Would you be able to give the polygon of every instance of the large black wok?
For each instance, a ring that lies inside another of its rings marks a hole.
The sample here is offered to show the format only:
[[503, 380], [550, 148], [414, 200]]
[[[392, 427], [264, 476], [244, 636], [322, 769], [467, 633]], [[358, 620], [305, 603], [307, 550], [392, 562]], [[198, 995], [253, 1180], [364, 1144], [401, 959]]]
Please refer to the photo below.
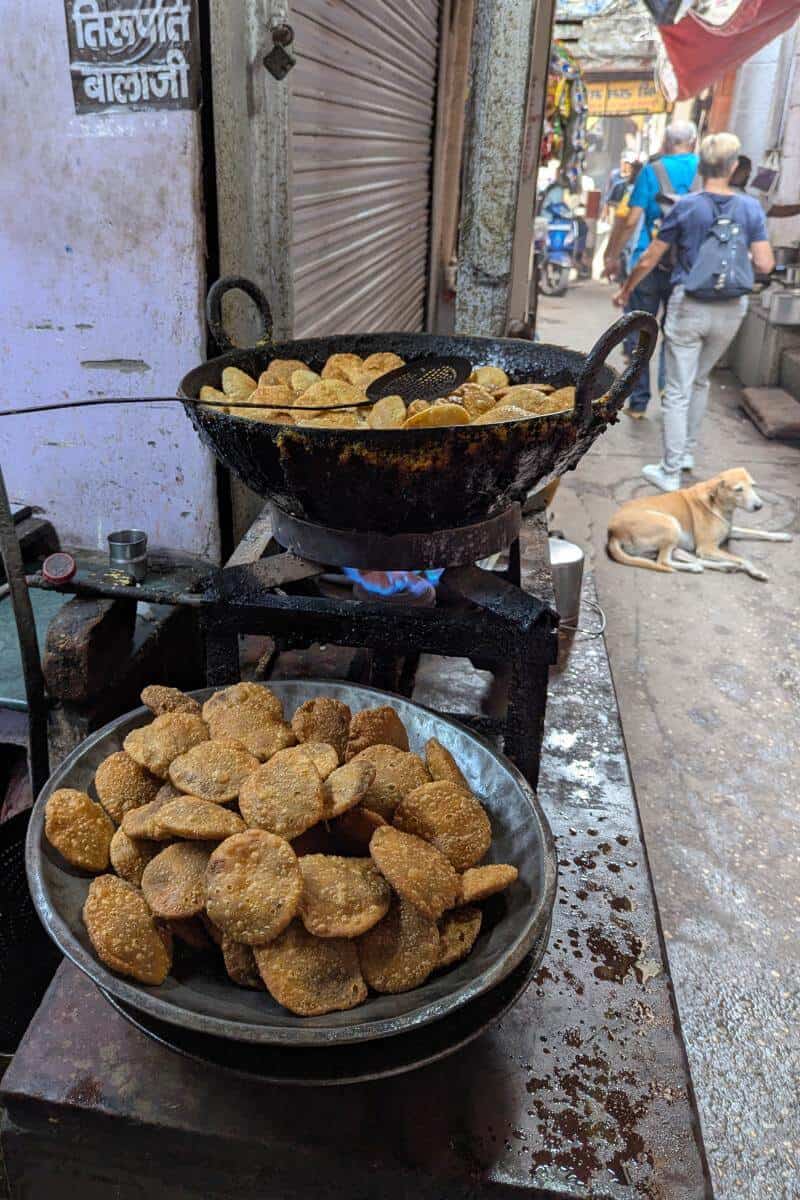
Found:
[[[622, 407], [641, 368], [648, 363], [657, 339], [657, 321], [642, 311], [623, 316], [600, 338], [588, 355], [526, 340], [383, 332], [314, 338], [272, 344], [270, 307], [260, 290], [248, 280], [230, 277], [215, 282], [208, 296], [208, 322], [219, 347], [226, 352], [191, 371], [179, 386], [187, 413], [206, 445], [250, 488], [295, 516], [332, 528], [390, 533], [448, 528], [480, 521], [506, 508], [511, 501], [523, 498], [535, 485], [573, 468]], [[578, 388], [575, 409], [503, 424], [404, 430], [302, 428], [243, 419], [194, 404], [204, 384], [220, 388], [223, 368], [234, 365], [256, 378], [274, 357], [299, 359], [318, 372], [332, 353], [349, 352], [365, 356], [378, 351], [392, 351], [409, 361], [431, 355], [464, 355], [476, 365], [497, 365], [505, 370], [513, 383], [535, 381]], [[220, 320], [222, 295], [233, 288], [246, 292], [256, 302], [265, 323], [265, 337], [252, 349], [235, 349]], [[609, 352], [633, 330], [639, 330], [639, 344], [621, 377], [604, 363]]]

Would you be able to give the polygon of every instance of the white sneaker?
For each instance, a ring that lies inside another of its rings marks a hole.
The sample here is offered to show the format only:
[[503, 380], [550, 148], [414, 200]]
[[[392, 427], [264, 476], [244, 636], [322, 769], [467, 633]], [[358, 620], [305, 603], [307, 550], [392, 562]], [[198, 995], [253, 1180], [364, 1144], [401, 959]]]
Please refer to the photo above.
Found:
[[680, 472], [669, 472], [664, 469], [663, 465], [659, 463], [644, 466], [641, 471], [642, 476], [652, 485], [664, 492], [672, 492], [680, 489]]
[[680, 469], [683, 471], [693, 471], [695, 464], [694, 456], [690, 453], [686, 453], [682, 457], [680, 464]]

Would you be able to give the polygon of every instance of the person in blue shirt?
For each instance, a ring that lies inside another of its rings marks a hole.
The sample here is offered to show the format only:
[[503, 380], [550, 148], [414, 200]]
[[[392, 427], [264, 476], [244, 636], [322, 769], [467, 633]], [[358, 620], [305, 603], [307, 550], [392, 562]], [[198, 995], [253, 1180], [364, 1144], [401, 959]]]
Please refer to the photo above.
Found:
[[666, 381], [662, 396], [663, 454], [661, 463], [644, 466], [641, 473], [650, 484], [668, 493], [681, 487], [681, 471], [694, 468], [694, 452], [709, 393], [709, 374], [738, 331], [747, 309], [747, 294], [708, 299], [687, 293], [685, 286], [711, 228], [722, 217], [741, 229], [755, 273], [767, 275], [774, 269], [774, 257], [769, 243], [763, 209], [755, 198], [737, 191], [730, 185], [739, 164], [740, 139], [728, 132], [706, 136], [701, 145], [700, 163], [703, 191], [681, 197], [663, 220], [655, 237], [614, 299], [614, 303], [626, 307], [649, 276], [656, 273], [667, 252], [672, 250], [671, 291], [664, 326]]
[[[609, 277], [620, 278], [622, 273], [620, 262], [621, 251], [640, 225], [640, 233], [631, 258], [631, 267], [635, 267], [638, 260], [649, 246], [669, 206], [669, 197], [685, 195], [692, 190], [697, 175], [698, 157], [695, 151], [697, 131], [692, 122], [672, 122], [665, 131], [662, 154], [650, 162], [640, 171], [630, 198], [628, 219], [621, 228], [613, 230], [604, 259], [605, 272]], [[669, 269], [658, 268], [644, 278], [639, 288], [630, 297], [630, 309], [644, 310], [656, 316], [665, 313], [671, 287]], [[650, 399], [650, 371], [644, 367], [633, 388], [626, 411], [633, 418], [642, 418]], [[665, 191], [665, 184], [669, 184], [669, 191]]]

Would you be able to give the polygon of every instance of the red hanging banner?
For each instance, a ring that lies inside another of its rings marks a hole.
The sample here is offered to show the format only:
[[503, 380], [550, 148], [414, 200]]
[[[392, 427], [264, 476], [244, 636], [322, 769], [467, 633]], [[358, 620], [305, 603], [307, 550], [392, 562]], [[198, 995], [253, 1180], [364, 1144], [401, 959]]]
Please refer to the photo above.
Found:
[[693, 97], [732, 68], [743, 62], [790, 27], [800, 14], [799, 0], [743, 0], [726, 23], [716, 26], [707, 22], [691, 11], [674, 25], [660, 25], [659, 32], [677, 80], [677, 99], [687, 99]]

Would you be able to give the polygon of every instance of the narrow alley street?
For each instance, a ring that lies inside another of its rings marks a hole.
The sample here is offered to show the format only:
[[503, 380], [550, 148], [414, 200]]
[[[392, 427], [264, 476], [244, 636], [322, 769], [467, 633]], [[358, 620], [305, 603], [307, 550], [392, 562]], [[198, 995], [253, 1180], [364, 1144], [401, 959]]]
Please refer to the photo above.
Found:
[[[766, 585], [741, 574], [663, 575], [616, 565], [605, 553], [606, 522], [621, 501], [651, 492], [638, 470], [660, 455], [660, 412], [655, 398], [646, 419], [637, 423], [623, 416], [562, 483], [554, 501], [552, 526], [586, 548], [608, 624], [606, 635], [626, 742], [644, 826], [677, 999], [716, 1192], [721, 1200], [784, 1200], [797, 1195], [800, 1147], [793, 1138], [800, 1073], [800, 810], [796, 781], [796, 746], [800, 729], [800, 635], [795, 614], [800, 568], [800, 544], [749, 543], [744, 551], [771, 576]], [[750, 471], [766, 507], [757, 514], [740, 514], [739, 524], [799, 532], [800, 448], [765, 440], [739, 409], [739, 390], [730, 372], [716, 372], [696, 472], [684, 482], [696, 482], [728, 467], [743, 466]], [[608, 284], [577, 284], [563, 298], [540, 300], [540, 338], [586, 350], [615, 316]]]

